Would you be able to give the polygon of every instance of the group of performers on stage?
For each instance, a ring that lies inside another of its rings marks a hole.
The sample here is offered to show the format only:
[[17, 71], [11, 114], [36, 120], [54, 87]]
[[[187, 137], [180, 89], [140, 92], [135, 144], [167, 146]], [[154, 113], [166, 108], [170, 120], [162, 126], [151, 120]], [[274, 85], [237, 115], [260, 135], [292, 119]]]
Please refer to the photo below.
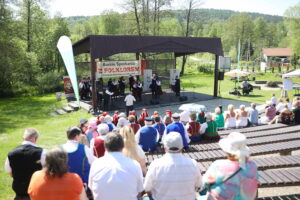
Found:
[[163, 93], [161, 85], [161, 81], [156, 73], [155, 72], [152, 76], [152, 80], [150, 86], [149, 86], [151, 90], [152, 94], [152, 98], [156, 99], [160, 99], [159, 98]]

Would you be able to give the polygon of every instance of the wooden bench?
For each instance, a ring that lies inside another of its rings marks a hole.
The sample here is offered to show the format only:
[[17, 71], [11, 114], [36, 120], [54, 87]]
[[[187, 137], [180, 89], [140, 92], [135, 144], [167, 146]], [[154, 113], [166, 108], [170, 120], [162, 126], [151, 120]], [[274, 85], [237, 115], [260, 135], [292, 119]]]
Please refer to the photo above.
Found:
[[300, 200], [300, 194], [296, 194], [292, 195], [288, 195], [280, 196], [266, 197], [258, 198], [258, 200]]
[[[293, 140], [295, 141], [282, 142], [270, 144], [266, 144], [253, 146], [250, 147], [251, 153], [252, 156], [268, 154], [277, 153], [288, 152], [287, 154], [294, 150], [299, 150], [300, 148], [300, 140]], [[183, 153], [187, 156], [198, 161], [198, 162], [207, 161], [213, 161], [219, 159], [225, 159], [226, 157], [226, 153], [221, 150], [211, 150], [207, 151], [201, 151], [189, 152]], [[164, 154], [147, 154], [146, 157], [146, 163], [150, 163], [155, 159], [160, 157]]]
[[[255, 162], [257, 166], [260, 171], [266, 170], [279, 168], [283, 168], [300, 167], [300, 155], [292, 155], [290, 156], [275, 156], [260, 158], [252, 158], [251, 160]], [[207, 170], [213, 161], [206, 161], [204, 162], [199, 162], [200, 169], [202, 174], [204, 174]]]
[[[257, 145], [274, 143], [278, 142], [291, 141], [300, 139], [300, 136], [299, 131], [295, 132], [295, 131], [292, 133], [276, 133], [281, 135], [274, 135], [263, 137], [251, 138], [247, 140], [247, 145], [250, 146]], [[220, 149], [218, 142], [211, 142], [213, 143], [195, 144], [190, 145], [190, 152], [197, 151], [204, 151]]]
[[300, 168], [292, 168], [292, 169], [285, 170], [287, 169], [268, 170], [264, 171], [259, 171], [259, 181], [260, 185], [259, 186], [260, 188], [273, 187], [293, 186], [299, 186], [300, 184]]

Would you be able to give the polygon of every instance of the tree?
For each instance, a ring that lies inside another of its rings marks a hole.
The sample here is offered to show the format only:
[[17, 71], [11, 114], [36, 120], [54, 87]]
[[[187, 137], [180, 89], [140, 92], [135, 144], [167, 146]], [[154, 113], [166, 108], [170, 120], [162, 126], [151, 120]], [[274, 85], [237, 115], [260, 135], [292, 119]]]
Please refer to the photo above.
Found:
[[121, 17], [119, 13], [111, 10], [109, 11], [104, 11], [101, 16], [100, 19], [100, 32], [101, 34], [105, 34], [116, 35], [120, 33], [119, 30], [120, 30], [121, 22]]

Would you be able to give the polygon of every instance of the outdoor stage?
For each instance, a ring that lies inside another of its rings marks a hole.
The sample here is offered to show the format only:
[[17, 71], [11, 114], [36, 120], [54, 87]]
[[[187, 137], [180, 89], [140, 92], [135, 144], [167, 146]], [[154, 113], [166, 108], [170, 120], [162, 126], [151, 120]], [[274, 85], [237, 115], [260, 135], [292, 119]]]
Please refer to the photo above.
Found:
[[[188, 91], [181, 91], [181, 94], [180, 92], [181, 97], [186, 96], [188, 99], [184, 101], [180, 101], [179, 97], [176, 97], [174, 92], [171, 92], [171, 90], [164, 90], [162, 95], [159, 100], [159, 104], [151, 104], [152, 95], [151, 92], [147, 92], [142, 94], [142, 101], [136, 101], [134, 104], [134, 109], [139, 110], [143, 108], [151, 108], [168, 106], [172, 105], [176, 105], [185, 103], [189, 103], [201, 101], [210, 100], [215, 98], [214, 96], [205, 94]], [[111, 105], [110, 104], [107, 108], [101, 109], [104, 111], [113, 111], [117, 110], [121, 111], [125, 111], [125, 105], [124, 98], [126, 98], [121, 96], [114, 99], [112, 100]], [[90, 101], [81, 100], [81, 102], [81, 106], [85, 109], [90, 110], [92, 106], [92, 102]], [[83, 104], [85, 104], [85, 106], [82, 105]]]

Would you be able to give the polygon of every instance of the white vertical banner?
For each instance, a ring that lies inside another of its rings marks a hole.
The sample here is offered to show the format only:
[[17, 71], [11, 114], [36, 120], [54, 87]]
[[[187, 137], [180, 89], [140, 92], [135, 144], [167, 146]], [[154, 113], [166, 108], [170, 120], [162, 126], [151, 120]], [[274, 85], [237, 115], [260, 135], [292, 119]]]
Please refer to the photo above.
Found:
[[76, 73], [74, 58], [72, 46], [72, 43], [69, 37], [65, 36], [61, 36], [58, 41], [57, 46], [62, 57], [71, 81], [75, 95], [77, 99], [78, 106], [80, 107], [80, 102], [79, 95], [77, 78]]
[[150, 89], [149, 87], [152, 82], [152, 69], [145, 69], [144, 72], [144, 84], [143, 91], [149, 91]]
[[178, 76], [179, 79], [180, 75], [180, 71], [177, 69], [170, 69], [170, 85], [172, 85], [176, 82], [175, 81], [176, 76]]

